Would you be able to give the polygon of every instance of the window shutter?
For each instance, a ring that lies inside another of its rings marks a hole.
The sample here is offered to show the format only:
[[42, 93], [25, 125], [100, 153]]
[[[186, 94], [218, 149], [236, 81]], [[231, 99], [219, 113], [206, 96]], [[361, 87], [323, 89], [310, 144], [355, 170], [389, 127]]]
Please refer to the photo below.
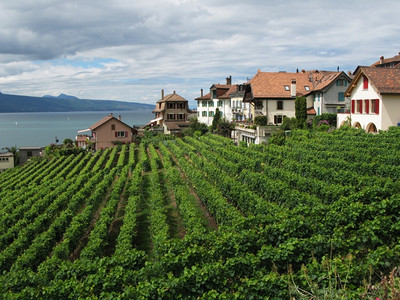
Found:
[[116, 130], [115, 133], [115, 137], [118, 137], [118, 134]]
[[364, 89], [368, 89], [368, 79], [365, 75], [363, 78], [363, 87]]
[[379, 114], [379, 99], [376, 99], [375, 102], [375, 113], [378, 114]]
[[368, 114], [369, 114], [369, 101], [367, 98], [365, 101], [365, 113]]
[[352, 100], [351, 103], [351, 113], [354, 114], [355, 112], [355, 100]]
[[274, 115], [274, 124], [278, 123], [277, 122], [277, 117], [278, 116]]

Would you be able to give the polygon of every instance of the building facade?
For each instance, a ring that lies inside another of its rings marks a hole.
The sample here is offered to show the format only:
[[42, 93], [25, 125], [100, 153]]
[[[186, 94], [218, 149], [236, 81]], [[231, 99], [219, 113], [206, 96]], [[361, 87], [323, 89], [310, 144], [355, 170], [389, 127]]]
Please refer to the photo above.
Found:
[[0, 153], [0, 172], [4, 171], [5, 170], [10, 168], [14, 168], [14, 156], [12, 152], [6, 152], [4, 153]]
[[156, 102], [156, 106], [153, 112], [155, 115], [155, 119], [151, 120], [150, 124], [154, 126], [162, 126], [165, 134], [176, 134], [180, 133], [183, 129], [189, 126], [188, 120], [189, 116], [192, 112], [189, 108], [188, 100], [177, 94], [175, 91], [171, 94], [164, 96], [164, 89], [161, 92], [161, 98]]
[[[121, 117], [115, 118], [112, 113], [105, 117], [91, 126], [87, 129], [79, 131], [76, 137], [76, 145], [79, 147], [86, 148], [92, 142], [96, 151], [97, 150], [112, 147], [118, 144], [123, 143], [128, 143], [132, 142], [134, 131], [132, 127], [122, 122]], [[91, 131], [91, 135], [83, 134], [83, 133]]]
[[353, 82], [346, 91], [346, 95], [351, 98], [351, 108], [349, 113], [338, 114], [338, 126], [349, 124], [354, 127], [363, 129], [369, 132], [376, 132], [380, 130], [386, 130], [391, 126], [398, 126], [400, 123], [400, 68], [378, 68], [374, 66], [370, 67], [359, 67], [356, 69]]

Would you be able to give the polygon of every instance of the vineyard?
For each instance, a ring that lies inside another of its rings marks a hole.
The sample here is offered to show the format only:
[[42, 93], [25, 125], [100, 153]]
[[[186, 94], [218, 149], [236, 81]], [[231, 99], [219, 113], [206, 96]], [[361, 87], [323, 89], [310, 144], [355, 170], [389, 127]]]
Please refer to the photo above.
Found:
[[233, 299], [308, 299], [319, 294], [339, 295], [345, 298], [375, 297], [382, 291], [370, 289], [400, 264], [400, 129], [392, 128], [375, 136], [355, 130], [337, 130], [330, 133], [301, 131], [293, 132], [283, 146], [271, 144], [237, 148], [230, 139], [210, 134], [195, 138], [148, 140], [91, 153], [49, 157], [29, 163], [23, 167], [8, 170], [0, 175], [0, 292], [5, 298], [38, 299], [90, 298], [157, 299]]

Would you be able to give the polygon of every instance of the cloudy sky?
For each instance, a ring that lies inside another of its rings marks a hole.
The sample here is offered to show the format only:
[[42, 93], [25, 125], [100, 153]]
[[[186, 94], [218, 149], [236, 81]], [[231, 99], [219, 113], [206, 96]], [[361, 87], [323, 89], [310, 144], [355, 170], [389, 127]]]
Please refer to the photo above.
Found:
[[200, 88], [206, 90], [214, 83], [224, 83], [226, 77], [231, 76], [233, 83], [244, 83], [260, 69], [264, 71], [283, 71], [294, 72], [298, 69], [336, 70], [353, 71], [359, 65], [369, 65], [379, 60], [379, 56], [392, 57], [400, 52], [400, 0], [372, 0], [285, 0], [228, 0], [107, 0], [88, 1], [82, 0], [14, 0], [0, 2], [0, 89], [1, 93], [36, 96], [66, 94], [85, 99], [111, 99], [154, 104], [160, 97], [160, 90], [164, 89], [166, 94], [176, 92], [191, 101], [200, 95]]

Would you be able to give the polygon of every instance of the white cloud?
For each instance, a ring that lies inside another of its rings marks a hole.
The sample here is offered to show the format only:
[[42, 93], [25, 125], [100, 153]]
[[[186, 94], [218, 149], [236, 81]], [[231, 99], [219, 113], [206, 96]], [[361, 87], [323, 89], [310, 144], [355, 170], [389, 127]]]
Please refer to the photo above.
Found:
[[164, 89], [168, 92], [176, 91], [190, 101], [199, 95], [200, 88], [207, 89], [214, 82], [224, 82], [226, 76], [233, 75], [233, 82], [242, 82], [253, 75], [258, 68], [267, 71], [306, 69], [334, 69], [354, 70], [356, 66], [372, 64], [382, 55], [389, 57], [395, 55], [400, 49], [400, 22], [394, 12], [400, 8], [400, 2], [387, 0], [379, 1], [302, 1], [263, 1], [209, 0], [131, 1], [127, 0], [90, 2], [73, 0], [69, 1], [52, 0], [22, 1], [3, 1], [0, 6], [0, 89], [3, 93], [35, 95], [67, 93], [81, 98], [102, 99], [113, 99], [154, 103], [159, 97], [159, 90]]

